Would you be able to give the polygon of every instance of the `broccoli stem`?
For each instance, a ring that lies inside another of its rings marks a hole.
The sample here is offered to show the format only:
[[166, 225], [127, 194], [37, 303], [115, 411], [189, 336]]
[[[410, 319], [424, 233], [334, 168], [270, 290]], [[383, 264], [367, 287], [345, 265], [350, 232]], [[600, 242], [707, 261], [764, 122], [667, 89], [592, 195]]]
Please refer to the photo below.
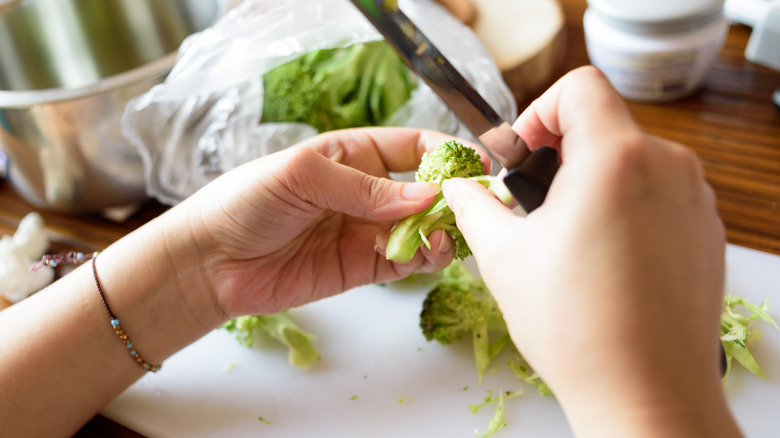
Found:
[[[398, 222], [391, 232], [386, 250], [386, 259], [404, 263], [412, 259], [422, 242], [430, 249], [428, 238], [433, 231], [441, 229], [448, 233], [455, 240], [456, 258], [463, 259], [470, 255], [470, 250], [462, 235], [457, 228], [455, 215], [449, 207], [440, 191], [434, 199], [429, 207]], [[494, 177], [486, 174], [468, 178], [478, 182], [495, 194], [502, 202], [507, 203], [511, 200], [511, 195], [503, 184]]]
[[445, 228], [437, 225], [454, 225], [455, 219], [453, 215], [440, 192], [435, 197], [430, 206], [421, 212], [412, 215], [399, 222], [394, 228], [390, 236], [386, 250], [386, 259], [405, 263], [412, 259], [421, 244], [425, 243], [426, 247], [430, 249], [430, 243], [427, 238], [433, 230]]

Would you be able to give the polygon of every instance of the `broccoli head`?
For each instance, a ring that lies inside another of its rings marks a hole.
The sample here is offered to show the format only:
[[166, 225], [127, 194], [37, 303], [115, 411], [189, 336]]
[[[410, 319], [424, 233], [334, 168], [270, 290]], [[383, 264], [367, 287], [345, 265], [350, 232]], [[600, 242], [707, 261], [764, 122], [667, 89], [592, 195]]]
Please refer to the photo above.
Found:
[[[500, 353], [506, 345], [511, 342], [505, 322], [501, 313], [487, 288], [480, 278], [471, 273], [464, 265], [456, 260], [443, 270], [440, 277], [426, 297], [420, 316], [420, 326], [425, 337], [429, 341], [435, 340], [442, 344], [449, 344], [467, 334], [472, 336], [474, 348], [476, 368], [480, 381], [490, 361]], [[490, 341], [491, 332], [499, 336]]]
[[432, 154], [424, 153], [417, 171], [414, 178], [418, 181], [429, 182], [441, 184], [443, 180], [456, 177], [461, 177], [466, 178], [484, 175], [484, 167], [479, 155], [474, 149], [466, 146], [454, 140], [450, 140], [443, 143], [436, 148]]
[[[427, 237], [434, 231], [440, 229], [448, 233], [455, 242], [456, 258], [462, 260], [472, 253], [456, 225], [455, 216], [444, 199], [442, 194], [438, 193], [429, 207], [398, 222], [391, 232], [386, 250], [386, 259], [401, 262], [410, 261], [422, 243], [431, 248]], [[457, 177], [468, 178], [479, 182], [493, 192], [505, 203], [509, 202], [511, 195], [503, 184], [491, 175], [484, 175], [484, 166], [477, 151], [453, 140], [440, 144], [433, 153], [423, 155], [415, 177], [418, 182], [431, 182], [439, 185], [446, 179]]]
[[296, 59], [275, 68], [263, 75], [263, 86], [264, 90], [262, 118], [263, 122], [299, 122], [311, 124], [320, 132], [353, 127], [382, 125], [408, 100], [417, 84], [417, 79], [385, 41], [376, 41], [355, 44], [345, 48], [324, 49], [311, 51]]
[[428, 341], [436, 340], [442, 344], [448, 344], [455, 340], [460, 339], [464, 333], [470, 333], [475, 324], [487, 319], [492, 313], [497, 313], [497, 308], [490, 294], [480, 279], [469, 272], [467, 268], [458, 262], [453, 262], [441, 272], [441, 276], [427, 295], [423, 305], [423, 309], [420, 316], [420, 326], [424, 335]]

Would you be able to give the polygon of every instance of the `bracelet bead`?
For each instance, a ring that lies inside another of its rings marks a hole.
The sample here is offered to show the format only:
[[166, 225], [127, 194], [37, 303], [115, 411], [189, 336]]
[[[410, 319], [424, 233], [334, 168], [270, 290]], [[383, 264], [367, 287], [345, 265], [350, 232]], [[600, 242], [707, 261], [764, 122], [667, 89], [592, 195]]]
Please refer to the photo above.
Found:
[[120, 324], [120, 320], [114, 315], [107, 303], [96, 269], [96, 261], [98, 253], [96, 251], [92, 256], [92, 266], [95, 282], [101, 299], [106, 309], [110, 319], [110, 324], [119, 338], [125, 345], [131, 356], [139, 366], [150, 372], [156, 372], [161, 369], [161, 365], [153, 365], [146, 362], [134, 347], [127, 334], [125, 333]]

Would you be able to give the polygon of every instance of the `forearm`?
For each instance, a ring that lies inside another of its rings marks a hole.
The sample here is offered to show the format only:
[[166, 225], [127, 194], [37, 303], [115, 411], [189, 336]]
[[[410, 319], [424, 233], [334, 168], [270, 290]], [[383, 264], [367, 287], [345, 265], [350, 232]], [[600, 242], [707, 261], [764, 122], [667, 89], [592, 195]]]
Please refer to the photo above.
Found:
[[[12, 436], [69, 436], [108, 402], [145, 373], [112, 328], [107, 311], [98, 292], [90, 263], [86, 263], [46, 289], [0, 313], [0, 386], [3, 396], [0, 400], [0, 419], [4, 432]], [[180, 238], [185, 229], [169, 234], [161, 221], [154, 221], [114, 244], [101, 253], [96, 261], [97, 272], [108, 304], [140, 355], [148, 363], [157, 364], [219, 324], [223, 318], [215, 307], [206, 283], [197, 273], [199, 269], [196, 253], [185, 247]]]

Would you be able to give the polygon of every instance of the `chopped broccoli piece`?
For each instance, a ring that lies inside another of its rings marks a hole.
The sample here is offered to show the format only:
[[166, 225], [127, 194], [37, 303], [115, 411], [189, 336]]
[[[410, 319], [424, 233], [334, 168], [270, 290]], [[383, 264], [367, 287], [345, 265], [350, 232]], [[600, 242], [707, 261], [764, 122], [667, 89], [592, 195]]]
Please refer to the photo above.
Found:
[[[472, 253], [456, 225], [455, 216], [444, 199], [442, 194], [438, 193], [429, 207], [398, 222], [391, 232], [386, 250], [386, 259], [401, 262], [410, 261], [423, 242], [430, 249], [428, 237], [433, 231], [441, 229], [447, 232], [453, 239], [455, 243], [456, 258], [462, 260]], [[424, 154], [415, 176], [416, 181], [440, 184], [446, 179], [457, 177], [469, 178], [479, 182], [493, 192], [506, 204], [510, 201], [511, 195], [503, 184], [497, 178], [484, 174], [483, 165], [476, 151], [454, 140], [440, 144], [432, 154]]]
[[231, 333], [235, 333], [239, 344], [248, 347], [252, 347], [255, 341], [254, 334], [255, 329], [260, 330], [288, 347], [290, 364], [301, 369], [309, 369], [321, 356], [312, 343], [315, 337], [305, 332], [291, 320], [287, 311], [277, 313], [266, 315], [250, 315], [233, 318], [221, 327]]
[[[460, 261], [454, 261], [441, 272], [441, 276], [426, 297], [420, 317], [420, 326], [424, 335], [428, 341], [435, 340], [442, 344], [449, 344], [470, 332], [473, 340], [476, 366], [479, 379], [481, 380], [491, 360], [497, 356], [507, 344], [511, 342], [503, 317], [495, 302], [481, 279], [473, 274]], [[495, 340], [490, 342], [490, 332], [497, 332], [500, 336]]]
[[543, 396], [553, 396], [553, 394], [549, 387], [541, 378], [521, 357], [516, 357], [509, 361], [509, 366], [515, 375], [522, 380], [536, 389], [539, 394]]
[[417, 79], [393, 50], [384, 40], [355, 44], [345, 48], [324, 49], [311, 51], [296, 59], [272, 69], [263, 75], [263, 102], [262, 121], [267, 122], [299, 122], [311, 124], [320, 132], [353, 127], [382, 125], [409, 99], [417, 84]]
[[[748, 348], [760, 340], [763, 336], [762, 332], [750, 326], [753, 321], [760, 318], [777, 329], [778, 325], [767, 313], [769, 306], [765, 300], [759, 307], [741, 298], [729, 295], [724, 299], [721, 317], [721, 339], [726, 355], [726, 370], [721, 380], [725, 383], [730, 373], [733, 358], [752, 373], [762, 378], [766, 377]], [[736, 307], [741, 306], [753, 312], [749, 315], [742, 315], [736, 311]]]
[[504, 421], [504, 400], [510, 398], [522, 395], [523, 391], [524, 390], [520, 389], [514, 392], [506, 391], [499, 391], [499, 395], [494, 397], [492, 391], [488, 390], [488, 394], [482, 403], [474, 405], [470, 405], [469, 408], [475, 414], [482, 408], [493, 403], [497, 402], [498, 404], [496, 411], [491, 419], [487, 429], [482, 435], [476, 430], [474, 431], [476, 436], [480, 438], [487, 438], [493, 435], [507, 425]]

